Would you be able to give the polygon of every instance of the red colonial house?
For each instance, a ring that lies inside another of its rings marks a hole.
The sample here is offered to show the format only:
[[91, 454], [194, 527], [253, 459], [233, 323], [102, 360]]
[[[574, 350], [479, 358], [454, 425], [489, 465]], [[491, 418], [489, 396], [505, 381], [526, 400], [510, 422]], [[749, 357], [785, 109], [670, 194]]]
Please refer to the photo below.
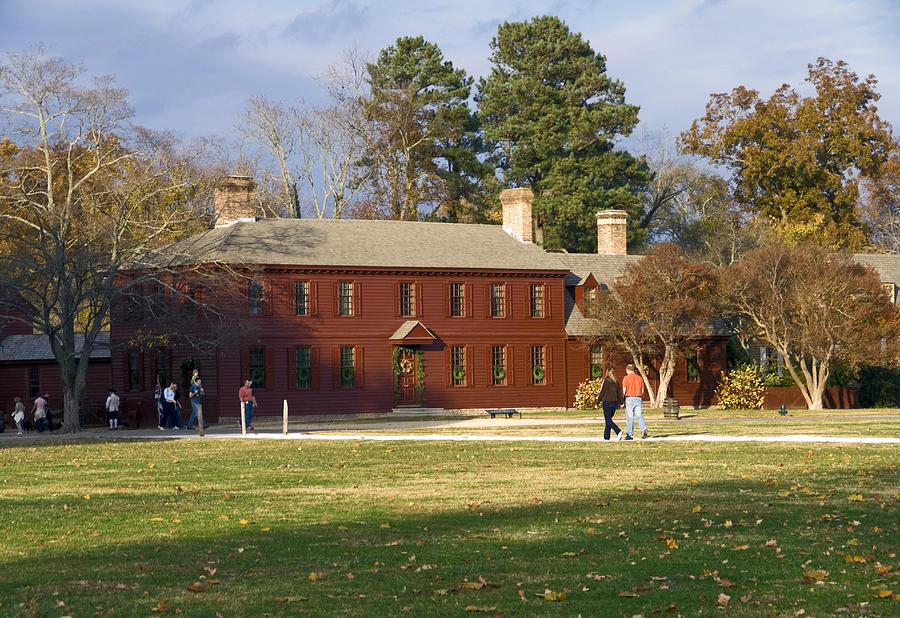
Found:
[[[283, 401], [287, 399], [291, 415], [389, 412], [403, 406], [452, 409], [548, 407], [571, 407], [577, 385], [601, 367], [614, 362], [620, 374], [627, 359], [606, 358], [601, 349], [584, 347], [580, 336], [590, 334], [590, 312], [598, 288], [613, 281], [636, 256], [625, 255], [625, 213], [611, 210], [598, 215], [599, 254], [550, 254], [532, 242], [531, 191], [525, 188], [503, 192], [503, 226], [373, 220], [253, 219], [253, 181], [233, 176], [220, 184], [215, 199], [215, 228], [164, 249], [168, 268], [217, 267], [243, 273], [241, 292], [218, 301], [242, 327], [231, 342], [202, 357], [181, 347], [127, 348], [127, 343], [146, 322], [115, 315], [111, 329], [113, 384], [129, 405], [150, 406], [157, 374], [185, 383], [187, 366], [198, 365], [207, 393], [204, 409], [208, 418], [238, 416], [238, 389], [245, 377], [254, 380], [259, 415], [281, 415]], [[678, 369], [671, 389], [684, 405], [709, 405], [725, 360], [727, 333], [715, 333]]]

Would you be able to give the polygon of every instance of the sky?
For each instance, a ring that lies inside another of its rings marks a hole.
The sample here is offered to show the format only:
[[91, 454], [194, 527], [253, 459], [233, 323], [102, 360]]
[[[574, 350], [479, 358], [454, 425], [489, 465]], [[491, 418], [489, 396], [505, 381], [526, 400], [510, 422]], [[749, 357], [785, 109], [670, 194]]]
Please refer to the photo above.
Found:
[[441, 48], [445, 58], [477, 78], [490, 73], [490, 43], [500, 24], [546, 14], [557, 16], [607, 58], [607, 74], [625, 84], [627, 102], [639, 105], [641, 122], [626, 148], [639, 150], [638, 135], [671, 140], [703, 114], [709, 95], [742, 85], [759, 90], [766, 99], [783, 83], [801, 87], [809, 65], [819, 57], [846, 61], [859, 76], [874, 74], [878, 79], [880, 117], [900, 129], [900, 0], [497, 0], [0, 0], [0, 54], [22, 52], [41, 42], [54, 55], [83, 63], [89, 74], [114, 76], [130, 93], [136, 123], [187, 138], [207, 135], [232, 136], [248, 98], [257, 94], [289, 104], [301, 99], [320, 104], [325, 98], [321, 77], [351, 47], [373, 55], [400, 37], [421, 35]]

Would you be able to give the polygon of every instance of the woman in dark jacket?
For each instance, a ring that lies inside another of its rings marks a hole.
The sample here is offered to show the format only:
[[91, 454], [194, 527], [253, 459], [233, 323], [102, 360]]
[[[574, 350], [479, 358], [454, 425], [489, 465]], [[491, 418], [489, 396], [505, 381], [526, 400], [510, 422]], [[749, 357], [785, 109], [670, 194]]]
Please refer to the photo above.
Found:
[[614, 413], [618, 406], [624, 404], [624, 396], [622, 388], [615, 375], [613, 368], [609, 367], [602, 381], [598, 397], [602, 405], [605, 423], [604, 432], [604, 439], [609, 441], [611, 429], [616, 435], [618, 440], [623, 439], [623, 433], [612, 419]]

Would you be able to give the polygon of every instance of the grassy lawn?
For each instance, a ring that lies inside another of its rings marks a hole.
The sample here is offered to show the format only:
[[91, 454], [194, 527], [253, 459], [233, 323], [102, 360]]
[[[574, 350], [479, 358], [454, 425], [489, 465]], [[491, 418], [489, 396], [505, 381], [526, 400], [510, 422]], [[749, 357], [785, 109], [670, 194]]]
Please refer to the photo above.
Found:
[[592, 616], [666, 613], [740, 616], [900, 614], [900, 482], [897, 477], [900, 447], [887, 446], [652, 443], [559, 443], [341, 442], [245, 440], [22, 442], [0, 444], [0, 615], [232, 616], [237, 615], [461, 616], [465, 615]]

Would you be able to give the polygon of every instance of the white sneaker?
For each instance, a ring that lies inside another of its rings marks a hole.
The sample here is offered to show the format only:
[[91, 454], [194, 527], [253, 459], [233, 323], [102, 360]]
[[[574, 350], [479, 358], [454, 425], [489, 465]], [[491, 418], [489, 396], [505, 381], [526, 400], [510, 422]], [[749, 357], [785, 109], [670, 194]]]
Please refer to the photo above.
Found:
[[620, 431], [617, 438], [620, 442], [621, 441], [624, 439], [625, 435], [624, 431]]

